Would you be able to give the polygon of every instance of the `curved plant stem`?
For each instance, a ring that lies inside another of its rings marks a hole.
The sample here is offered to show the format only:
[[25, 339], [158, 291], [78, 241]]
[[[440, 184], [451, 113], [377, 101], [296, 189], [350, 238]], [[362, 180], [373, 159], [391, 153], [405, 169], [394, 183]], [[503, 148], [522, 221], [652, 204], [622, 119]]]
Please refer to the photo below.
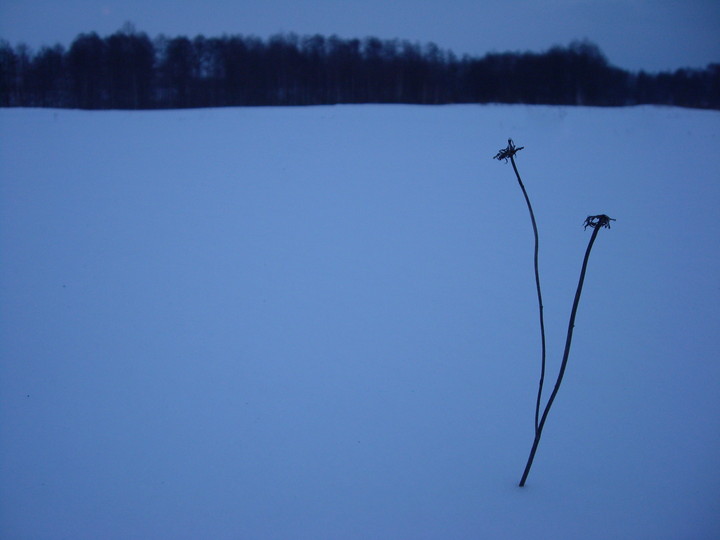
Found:
[[578, 285], [574, 299], [569, 322], [565, 347], [562, 362], [556, 383], [545, 408], [541, 419], [536, 431], [531, 451], [519, 485], [520, 487], [524, 486], [531, 468], [548, 414], [558, 392], [566, 369], [571, 345], [573, 332], [577, 310], [583, 286], [590, 254], [597, 235], [601, 227], [605, 227], [609, 228], [609, 221], [612, 219], [605, 215], [589, 216], [584, 225], [593, 227], [593, 232], [586, 250], [583, 262]]
[[[535, 430], [537, 434], [539, 427], [539, 414], [543, 388], [546, 365], [546, 345], [542, 295], [540, 282], [539, 269], [539, 238], [538, 231], [533, 209], [528, 195], [517, 168], [514, 158], [514, 152], [510, 156], [511, 163], [526, 202], [530, 215], [534, 236], [534, 269], [539, 311], [539, 317], [541, 337], [541, 369], [535, 414]], [[508, 143], [512, 144], [511, 139]]]

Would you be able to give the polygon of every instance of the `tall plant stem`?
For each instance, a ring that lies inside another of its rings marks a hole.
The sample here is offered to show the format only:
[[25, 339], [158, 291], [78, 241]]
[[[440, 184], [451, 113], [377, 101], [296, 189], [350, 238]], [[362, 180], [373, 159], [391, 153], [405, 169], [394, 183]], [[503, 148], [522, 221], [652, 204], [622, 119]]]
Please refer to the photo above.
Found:
[[[543, 388], [546, 365], [546, 345], [542, 295], [540, 282], [539, 269], [539, 235], [533, 209], [528, 195], [516, 165], [513, 152], [509, 157], [520, 187], [524, 196], [530, 215], [534, 236], [534, 269], [539, 311], [539, 315], [541, 338], [541, 371], [536, 405], [534, 425], [536, 434], [539, 428], [539, 414]], [[511, 145], [513, 141], [509, 141]]]
[[535, 432], [535, 436], [530, 454], [519, 485], [520, 487], [524, 486], [531, 468], [548, 414], [561, 385], [567, 365], [572, 339], [578, 305], [581, 295], [588, 263], [590, 254], [597, 235], [601, 227], [609, 227], [610, 218], [604, 215], [587, 217], [586, 226], [591, 226], [593, 230], [589, 243], [586, 250], [583, 262], [578, 285], [574, 299], [569, 322], [566, 341], [561, 365], [557, 380], [543, 413], [539, 424]]

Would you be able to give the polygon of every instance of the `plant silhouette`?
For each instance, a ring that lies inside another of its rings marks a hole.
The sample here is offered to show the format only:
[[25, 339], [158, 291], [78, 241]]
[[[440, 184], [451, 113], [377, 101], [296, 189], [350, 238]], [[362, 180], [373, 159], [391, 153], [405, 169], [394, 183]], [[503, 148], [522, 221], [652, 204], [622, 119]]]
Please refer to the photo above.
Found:
[[525, 486], [530, 470], [532, 466], [547, 418], [550, 410], [559, 390], [567, 367], [577, 311], [583, 287], [591, 250], [601, 228], [610, 228], [610, 222], [615, 220], [604, 214], [588, 216], [584, 223], [584, 228], [591, 227], [593, 231], [584, 256], [578, 284], [571, 311], [562, 361], [555, 385], [541, 416], [540, 410], [546, 365], [546, 348], [542, 298], [538, 266], [539, 243], [537, 226], [531, 204], [526, 190], [522, 181], [515, 162], [515, 154], [525, 147], [516, 147], [511, 139], [508, 139], [508, 146], [497, 153], [493, 158], [506, 161], [510, 160], [529, 209], [535, 240], [534, 261], [542, 343], [541, 358], [541, 373], [535, 412], [535, 431], [532, 447], [519, 486]]
[[520, 487], [524, 486], [531, 468], [548, 414], [561, 385], [567, 365], [575, 322], [576, 315], [583, 286], [590, 254], [598, 233], [601, 228], [610, 228], [610, 222], [615, 220], [602, 213], [602, 215], [588, 216], [585, 221], [584, 228], [591, 227], [593, 231], [584, 256], [579, 280], [571, 311], [562, 362], [556, 383], [545, 408], [539, 425], [535, 432], [535, 436], [529, 457], [519, 485]]
[[508, 139], [508, 145], [505, 149], [501, 149], [494, 157], [494, 159], [510, 161], [525, 199], [529, 212], [534, 235], [534, 268], [539, 314], [539, 320], [541, 336], [541, 369], [535, 414], [535, 432], [539, 427], [539, 414], [543, 388], [546, 365], [546, 345], [545, 330], [543, 310], [543, 303], [539, 272], [539, 237], [538, 230], [534, 213], [530, 200], [516, 165], [515, 158], [515, 154], [524, 147], [516, 147], [511, 139]]

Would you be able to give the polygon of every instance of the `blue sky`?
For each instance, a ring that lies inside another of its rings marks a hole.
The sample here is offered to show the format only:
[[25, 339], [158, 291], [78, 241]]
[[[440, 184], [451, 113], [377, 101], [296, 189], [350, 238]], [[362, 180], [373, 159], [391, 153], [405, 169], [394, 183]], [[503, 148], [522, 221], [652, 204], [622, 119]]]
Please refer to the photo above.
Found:
[[720, 62], [720, 2], [713, 0], [522, 0], [485, 1], [471, 0], [271, 0], [63, 0], [0, 0], [0, 37], [14, 44], [24, 42], [33, 47], [57, 43], [68, 44], [81, 32], [95, 31], [102, 35], [113, 33], [127, 21], [152, 36], [159, 34], [192, 36], [201, 33], [207, 36], [237, 33], [265, 37], [278, 32], [336, 34], [342, 37], [362, 37], [399, 38], [422, 42], [432, 41], [459, 54], [482, 55], [489, 51], [542, 50], [556, 44], [566, 44], [575, 39], [588, 39], [598, 44], [613, 64], [629, 69], [654, 71], [690, 67], [704, 67], [711, 62]]

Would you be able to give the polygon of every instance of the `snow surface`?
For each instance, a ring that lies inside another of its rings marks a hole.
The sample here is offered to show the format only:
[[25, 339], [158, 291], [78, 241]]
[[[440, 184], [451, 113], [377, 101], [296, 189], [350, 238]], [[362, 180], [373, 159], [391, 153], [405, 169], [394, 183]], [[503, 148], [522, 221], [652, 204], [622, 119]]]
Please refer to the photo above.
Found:
[[[5, 539], [578, 539], [699, 539], [720, 537], [720, 303], [718, 209], [720, 202], [720, 113], [652, 107], [612, 109], [469, 105], [436, 107], [354, 106], [129, 112], [0, 109], [0, 536]], [[517, 160], [539, 221], [551, 386], [557, 372], [582, 257], [591, 233], [581, 227], [588, 214], [606, 213], [618, 221], [600, 232], [591, 257], [565, 380], [551, 412], [526, 489], [517, 487], [531, 444], [540, 356], [529, 216], [510, 165], [491, 159], [511, 136], [522, 147]]]

